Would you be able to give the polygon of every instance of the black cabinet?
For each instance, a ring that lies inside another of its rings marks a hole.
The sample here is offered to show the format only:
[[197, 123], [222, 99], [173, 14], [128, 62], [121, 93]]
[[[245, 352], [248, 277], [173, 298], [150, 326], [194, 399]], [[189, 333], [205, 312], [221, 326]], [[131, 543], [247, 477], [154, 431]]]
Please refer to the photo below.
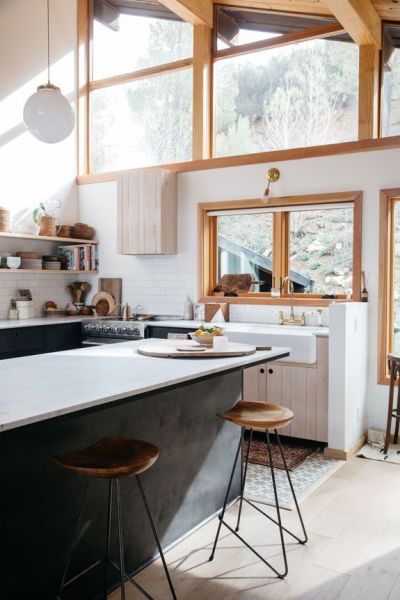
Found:
[[37, 354], [73, 349], [81, 347], [81, 322], [68, 324], [20, 327], [8, 329], [0, 329], [0, 359], [13, 358]]
[[161, 326], [153, 325], [147, 325], [145, 332], [145, 338], [156, 338], [167, 339], [169, 333], [185, 334], [190, 333], [196, 331], [196, 328], [174, 327]]

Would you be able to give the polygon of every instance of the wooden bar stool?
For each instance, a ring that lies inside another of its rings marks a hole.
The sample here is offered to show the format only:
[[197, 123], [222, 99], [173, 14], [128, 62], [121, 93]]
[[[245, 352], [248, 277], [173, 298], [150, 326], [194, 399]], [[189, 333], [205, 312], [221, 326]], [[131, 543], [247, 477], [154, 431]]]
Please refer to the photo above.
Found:
[[[288, 573], [288, 568], [283, 531], [288, 534], [301, 544], [305, 544], [308, 540], [305, 528], [283, 451], [278, 430], [288, 425], [292, 420], [294, 416], [292, 411], [282, 406], [266, 403], [240, 401], [228, 412], [216, 415], [222, 419], [229, 421], [241, 427], [241, 434], [222, 510], [219, 516], [219, 523], [212, 551], [209, 560], [213, 560], [221, 529], [222, 523], [232, 533], [279, 577], [283, 579]], [[244, 492], [248, 467], [248, 461], [254, 428], [265, 430], [268, 456], [270, 466], [277, 517], [277, 521], [268, 515], [252, 502], [244, 497]], [[238, 534], [240, 523], [243, 500], [279, 527], [281, 545], [284, 564], [284, 571], [280, 572], [265, 559], [249, 544]], [[275, 434], [286, 473], [295, 504], [304, 537], [301, 539], [282, 525], [278, 494], [273, 463], [270, 436], [269, 430], [273, 430]], [[238, 459], [241, 451], [245, 429], [250, 429], [250, 437], [246, 455], [245, 467], [243, 473], [243, 463], [241, 459], [241, 489], [239, 498], [240, 502], [236, 527], [234, 530], [224, 519], [230, 490]]]
[[[101, 440], [92, 446], [80, 451], [53, 457], [54, 461], [61, 467], [88, 477], [88, 481], [72, 542], [68, 553], [67, 559], [57, 597], [59, 599], [64, 588], [81, 577], [96, 566], [104, 562], [104, 598], [107, 599], [107, 568], [110, 564], [120, 573], [121, 583], [121, 599], [125, 600], [125, 591], [124, 586], [126, 579], [147, 598], [153, 599], [148, 593], [124, 571], [124, 542], [123, 537], [119, 479], [123, 477], [136, 476], [137, 483], [164, 568], [172, 596], [176, 600], [175, 593], [149, 507], [139, 475], [151, 467], [158, 459], [159, 451], [156, 446], [141, 440], [109, 437]], [[78, 574], [66, 580], [72, 556], [77, 544], [84, 514], [91, 486], [94, 478], [109, 479], [108, 488], [107, 531], [106, 554], [104, 558], [97, 561]], [[115, 563], [110, 556], [111, 528], [113, 493], [115, 487], [117, 514], [120, 564]]]
[[400, 377], [400, 355], [395, 353], [388, 354], [388, 359], [390, 375], [390, 384], [388, 406], [387, 426], [386, 430], [384, 450], [384, 454], [387, 454], [390, 443], [391, 429], [392, 419], [396, 420], [393, 442], [394, 444], [398, 443], [400, 416], [400, 386], [398, 386], [397, 401], [397, 405], [396, 409], [393, 408], [394, 400], [394, 389]]

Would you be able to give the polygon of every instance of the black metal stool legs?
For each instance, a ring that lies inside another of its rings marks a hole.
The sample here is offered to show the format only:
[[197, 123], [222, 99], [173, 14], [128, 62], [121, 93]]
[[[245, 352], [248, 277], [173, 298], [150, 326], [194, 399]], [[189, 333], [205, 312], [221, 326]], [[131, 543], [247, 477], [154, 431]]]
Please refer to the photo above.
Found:
[[[274, 431], [276, 435], [281, 456], [295, 504], [302, 530], [305, 538], [301, 539], [282, 525], [282, 523], [276, 479], [271, 447], [270, 435], [267, 429], [266, 434], [267, 450], [271, 473], [272, 484], [273, 488], [277, 519], [273, 518], [244, 496], [244, 492], [246, 480], [250, 447], [254, 430], [250, 430], [250, 435], [249, 444], [246, 455], [245, 467], [241, 469], [241, 484], [239, 500], [240, 502], [236, 529], [234, 529], [224, 521], [224, 517], [229, 494], [243, 439], [244, 429], [242, 428], [240, 440], [229, 482], [222, 510], [219, 516], [219, 522], [210, 560], [213, 559], [218, 541], [222, 524], [232, 533], [280, 578], [284, 578], [288, 572], [288, 567], [284, 535], [285, 532], [295, 539], [298, 543], [303, 544], [307, 543], [307, 536], [300, 510], [293, 486], [281, 443], [277, 430]], [[283, 572], [280, 572], [264, 558], [249, 544], [237, 533], [239, 529], [242, 509], [243, 500], [279, 527], [280, 538], [284, 568]]]
[[253, 431], [251, 428], [250, 435], [246, 454], [246, 458], [244, 472], [243, 474], [243, 459], [241, 462], [241, 489], [240, 502], [238, 514], [237, 524], [235, 530], [236, 532], [239, 531], [242, 507], [244, 496], [244, 492], [247, 474], [248, 466], [248, 462], [253, 435]]
[[110, 559], [111, 534], [112, 516], [112, 499], [113, 483], [113, 479], [110, 479], [108, 483], [108, 494], [107, 511], [106, 542], [106, 549], [105, 562], [104, 575], [103, 594], [104, 600], [107, 600], [107, 570]]
[[304, 541], [297, 538], [300, 543], [303, 544], [307, 543], [308, 538], [301, 513], [295, 492], [292, 482], [289, 469], [288, 469], [286, 461], [281, 443], [280, 437], [277, 430], [274, 430], [277, 439], [280, 452], [290, 487], [295, 504], [297, 512], [301, 526], [304, 536]]
[[168, 569], [161, 546], [155, 526], [152, 517], [146, 496], [143, 489], [141, 481], [139, 475], [137, 475], [136, 478], [138, 485], [139, 490], [143, 501], [150, 524], [157, 546], [163, 565], [166, 577], [170, 588], [171, 594], [173, 599], [176, 600], [176, 596], [175, 592], [169, 573]]
[[218, 541], [223, 520], [226, 509], [226, 506], [228, 501], [230, 489], [232, 484], [233, 478], [237, 463], [239, 455], [241, 452], [241, 448], [243, 440], [244, 434], [244, 430], [242, 427], [240, 438], [231, 473], [226, 493], [222, 510], [218, 517], [219, 518], [219, 522], [217, 531], [212, 551], [209, 560], [213, 560], [216, 548]]
[[[107, 568], [110, 563], [120, 574], [121, 584], [120, 592], [121, 596], [121, 600], [125, 600], [125, 582], [128, 581], [149, 600], [153, 600], [152, 596], [145, 591], [138, 583], [125, 572], [124, 555], [124, 545], [121, 502], [120, 491], [120, 481], [116, 478], [110, 478], [108, 484], [107, 522], [106, 527], [106, 544], [105, 557], [95, 562], [78, 574], [68, 580], [66, 580], [73, 553], [76, 548], [82, 527], [82, 523], [93, 478], [90, 477], [86, 488], [72, 542], [71, 546], [68, 552], [67, 559], [60, 586], [57, 596], [57, 600], [61, 600], [61, 594], [63, 589], [70, 584], [104, 561], [104, 570], [103, 593], [104, 600], [107, 598]], [[140, 492], [157, 546], [164, 568], [173, 600], [176, 600], [176, 596], [161, 546], [139, 476], [136, 477]], [[115, 487], [117, 520], [119, 549], [119, 564], [113, 561], [110, 554], [111, 546], [111, 540], [113, 497], [113, 490]]]
[[57, 599], [61, 599], [61, 593], [64, 587], [70, 583], [75, 579], [81, 575], [78, 575], [69, 581], [66, 582], [66, 579], [68, 572], [72, 556], [77, 544], [79, 535], [81, 528], [81, 524], [84, 514], [90, 490], [93, 481], [93, 477], [90, 477], [87, 484], [78, 518], [72, 542], [67, 555], [67, 558], [60, 585], [57, 596]]

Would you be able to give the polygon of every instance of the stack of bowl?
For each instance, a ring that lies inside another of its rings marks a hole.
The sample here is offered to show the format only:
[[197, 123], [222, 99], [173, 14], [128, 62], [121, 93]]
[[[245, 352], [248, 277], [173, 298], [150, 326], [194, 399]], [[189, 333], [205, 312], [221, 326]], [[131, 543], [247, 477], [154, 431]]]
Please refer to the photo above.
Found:
[[42, 260], [39, 254], [32, 252], [22, 252], [18, 253], [21, 258], [21, 269], [38, 270], [42, 270]]
[[9, 210], [3, 207], [0, 207], [0, 232], [10, 232], [10, 215]]
[[42, 257], [43, 263], [43, 269], [48, 270], [60, 270], [61, 268], [61, 262], [58, 256], [57, 256], [46, 255]]

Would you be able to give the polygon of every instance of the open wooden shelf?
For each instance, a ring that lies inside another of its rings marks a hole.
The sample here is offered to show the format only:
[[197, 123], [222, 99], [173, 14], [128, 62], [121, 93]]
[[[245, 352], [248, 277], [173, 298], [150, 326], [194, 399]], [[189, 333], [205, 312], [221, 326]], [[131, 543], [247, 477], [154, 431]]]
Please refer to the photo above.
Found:
[[48, 241], [65, 243], [72, 244], [98, 244], [99, 242], [95, 240], [91, 240], [75, 238], [56, 237], [48, 236], [43, 236], [36, 234], [10, 233], [6, 232], [0, 232], [0, 238], [17, 239], [22, 239], [40, 241]]
[[48, 269], [26, 269], [20, 268], [16, 269], [4, 268], [0, 268], [0, 274], [56, 274], [54, 275], [62, 274], [66, 275], [75, 274], [98, 274], [98, 270], [72, 270], [62, 269], [58, 270]]

